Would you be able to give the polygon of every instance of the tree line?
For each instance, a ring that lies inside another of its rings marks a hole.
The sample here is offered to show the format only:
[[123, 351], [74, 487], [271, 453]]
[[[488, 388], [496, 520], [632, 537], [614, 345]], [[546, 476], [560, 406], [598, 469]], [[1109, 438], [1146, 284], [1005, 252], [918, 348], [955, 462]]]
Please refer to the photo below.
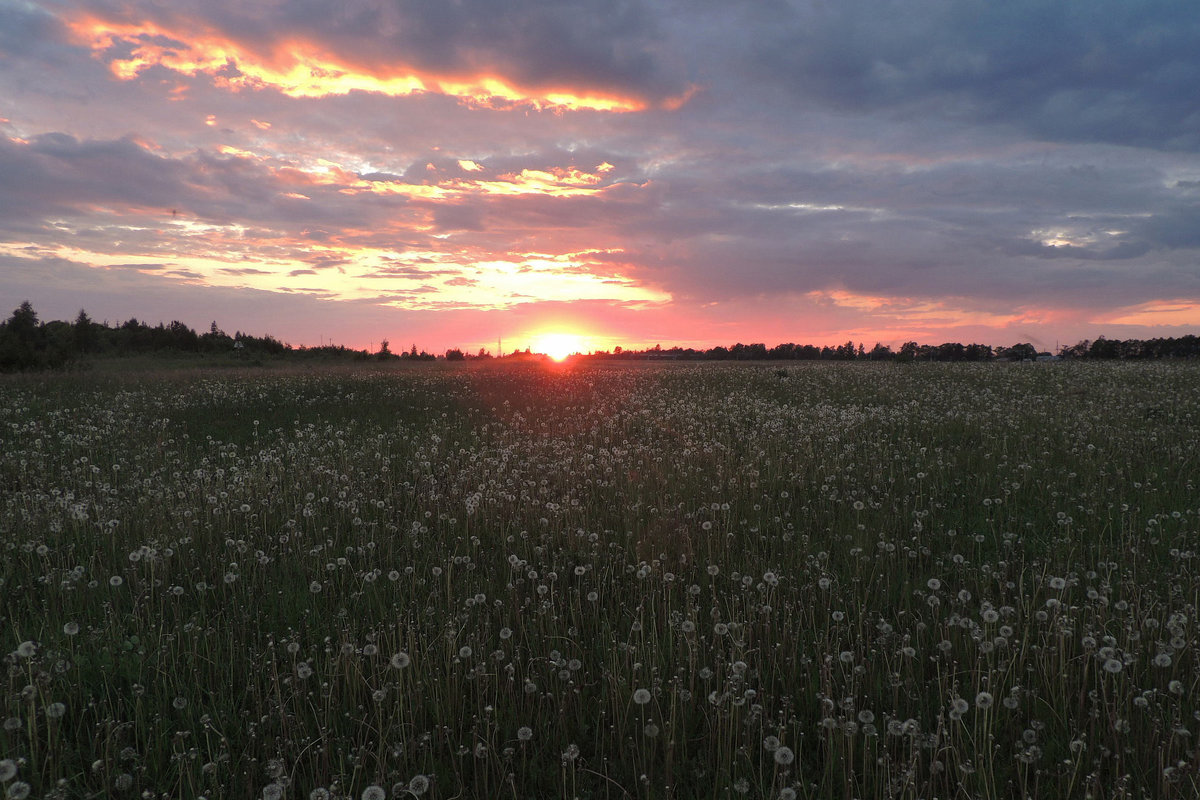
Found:
[[1060, 348], [1058, 352], [1040, 351], [1031, 343], [1017, 343], [1007, 347], [951, 342], [933, 345], [907, 341], [896, 350], [878, 342], [869, 350], [861, 343], [850, 342], [834, 347], [785, 343], [769, 348], [764, 343], [736, 344], [730, 347], [719, 346], [704, 350], [675, 347], [665, 349], [658, 346], [646, 350], [632, 351], [617, 347], [613, 351], [596, 353], [588, 357], [603, 359], [670, 360], [896, 361], [901, 362], [926, 361], [956, 362], [1057, 360], [1062, 359], [1119, 359], [1190, 358], [1200, 356], [1200, 336], [1187, 335], [1176, 338], [1113, 340], [1101, 337]]
[[[42, 322], [30, 303], [26, 300], [0, 326], [0, 371], [11, 372], [60, 368], [80, 359], [148, 354], [212, 354], [247, 358], [276, 357], [314, 357], [355, 360], [457, 361], [492, 358], [485, 349], [471, 355], [455, 347], [438, 356], [415, 346], [395, 354], [386, 339], [374, 353], [331, 344], [318, 347], [293, 347], [269, 335], [255, 336], [238, 331], [231, 335], [220, 329], [215, 320], [203, 334], [178, 321], [151, 325], [135, 318], [113, 325], [92, 320], [82, 309], [73, 322], [60, 321]], [[1190, 358], [1200, 356], [1200, 336], [1187, 335], [1176, 338], [1114, 340], [1101, 337], [1061, 348], [1057, 354], [1039, 350], [1029, 343], [1019, 343], [1006, 347], [952, 342], [933, 345], [906, 342], [896, 350], [877, 342], [871, 349], [849, 341], [836, 347], [785, 343], [769, 348], [763, 343], [737, 344], [706, 349], [655, 347], [643, 350], [628, 350], [620, 347], [587, 355], [590, 360], [883, 361], [951, 361], [1032, 360], [1052, 358], [1081, 359], [1121, 359]], [[506, 358], [537, 358], [527, 349], [509, 354]]]

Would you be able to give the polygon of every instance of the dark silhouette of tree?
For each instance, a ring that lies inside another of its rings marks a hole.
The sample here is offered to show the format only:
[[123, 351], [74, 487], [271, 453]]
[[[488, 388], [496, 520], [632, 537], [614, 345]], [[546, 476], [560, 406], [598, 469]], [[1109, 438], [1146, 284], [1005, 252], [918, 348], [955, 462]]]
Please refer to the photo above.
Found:
[[81, 309], [78, 314], [73, 324], [73, 342], [76, 352], [82, 354], [90, 354], [98, 349], [99, 333], [95, 324], [87, 314], [85, 310]]
[[868, 360], [889, 360], [894, 358], [894, 354], [891, 350], [890, 347], [877, 342], [867, 356]]
[[29, 301], [23, 301], [13, 312], [11, 316], [0, 328], [0, 370], [9, 371], [20, 371], [38, 368], [43, 365], [45, 345], [45, 337], [35, 311]]

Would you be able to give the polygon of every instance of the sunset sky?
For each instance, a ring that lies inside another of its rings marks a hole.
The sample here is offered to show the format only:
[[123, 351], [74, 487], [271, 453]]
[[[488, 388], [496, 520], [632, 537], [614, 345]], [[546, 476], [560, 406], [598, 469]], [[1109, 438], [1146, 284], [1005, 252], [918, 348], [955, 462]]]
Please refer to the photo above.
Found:
[[1200, 332], [1200, 2], [1122, 0], [377, 0], [248, 2], [244, 0], [0, 0], [0, 313], [28, 299], [43, 319], [72, 319], [82, 307], [96, 320], [170, 322], [272, 335], [292, 344], [443, 349], [521, 348], [550, 331], [580, 336], [581, 348], [767, 343], [1031, 342], [1048, 349], [1085, 338], [1171, 336]]

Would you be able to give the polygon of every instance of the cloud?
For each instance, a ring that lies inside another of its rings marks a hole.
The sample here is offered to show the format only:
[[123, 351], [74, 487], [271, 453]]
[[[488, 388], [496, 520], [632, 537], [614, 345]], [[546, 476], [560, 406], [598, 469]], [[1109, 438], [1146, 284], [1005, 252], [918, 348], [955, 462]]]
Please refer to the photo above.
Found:
[[1019, 0], [1001, 3], [944, 3], [934, 0], [897, 4], [849, 0], [837, 3], [813, 3], [766, 26], [757, 18], [752, 31], [765, 37], [745, 60], [752, 74], [796, 96], [850, 113], [883, 112], [912, 118], [932, 116], [981, 123], [1014, 125], [1046, 140], [1102, 142], [1194, 151], [1200, 143], [1200, 111], [1186, 99], [1200, 80], [1200, 6], [1119, 0]]
[[378, 3], [359, 0], [330, 9], [327, 4], [304, 2], [270, 5], [223, 2], [160, 5], [88, 3], [63, 13], [77, 43], [88, 47], [122, 79], [131, 79], [160, 68], [186, 76], [204, 75], [230, 91], [273, 89], [293, 97], [319, 97], [360, 91], [401, 97], [432, 90], [484, 107], [505, 107], [511, 103], [548, 107], [632, 110], [652, 103], [671, 102], [688, 91], [660, 53], [659, 25], [654, 5], [603, 0], [527, 0], [499, 9], [489, 0], [466, 0], [454, 3]]

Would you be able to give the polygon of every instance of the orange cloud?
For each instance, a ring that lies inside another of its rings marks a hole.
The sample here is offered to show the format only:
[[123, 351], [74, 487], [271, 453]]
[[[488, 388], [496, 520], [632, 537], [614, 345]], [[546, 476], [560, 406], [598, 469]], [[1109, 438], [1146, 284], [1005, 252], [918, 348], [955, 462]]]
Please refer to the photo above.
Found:
[[1110, 316], [1096, 320], [1105, 324], [1138, 325], [1154, 326], [1165, 325], [1197, 325], [1200, 321], [1200, 301], [1188, 299], [1151, 301], [1123, 309]]
[[[161, 67], [189, 76], [208, 75], [215, 85], [234, 91], [271, 88], [295, 98], [317, 98], [359, 91], [399, 96], [430, 92], [456, 97], [464, 103], [489, 107], [522, 106], [556, 109], [625, 112], [645, 109], [647, 104], [638, 98], [575, 90], [568, 87], [542, 88], [521, 86], [497, 75], [450, 76], [433, 74], [399, 62], [383, 70], [369, 70], [325, 50], [316, 43], [302, 38], [283, 39], [265, 52], [241, 44], [218, 31], [199, 24], [189, 24], [186, 30], [176, 30], [148, 21], [132, 23], [107, 20], [89, 13], [65, 21], [76, 41], [107, 61], [113, 74], [123, 80], [132, 80], [151, 67]], [[128, 55], [109, 56], [114, 48]], [[687, 97], [667, 102], [667, 106], [685, 101]]]

